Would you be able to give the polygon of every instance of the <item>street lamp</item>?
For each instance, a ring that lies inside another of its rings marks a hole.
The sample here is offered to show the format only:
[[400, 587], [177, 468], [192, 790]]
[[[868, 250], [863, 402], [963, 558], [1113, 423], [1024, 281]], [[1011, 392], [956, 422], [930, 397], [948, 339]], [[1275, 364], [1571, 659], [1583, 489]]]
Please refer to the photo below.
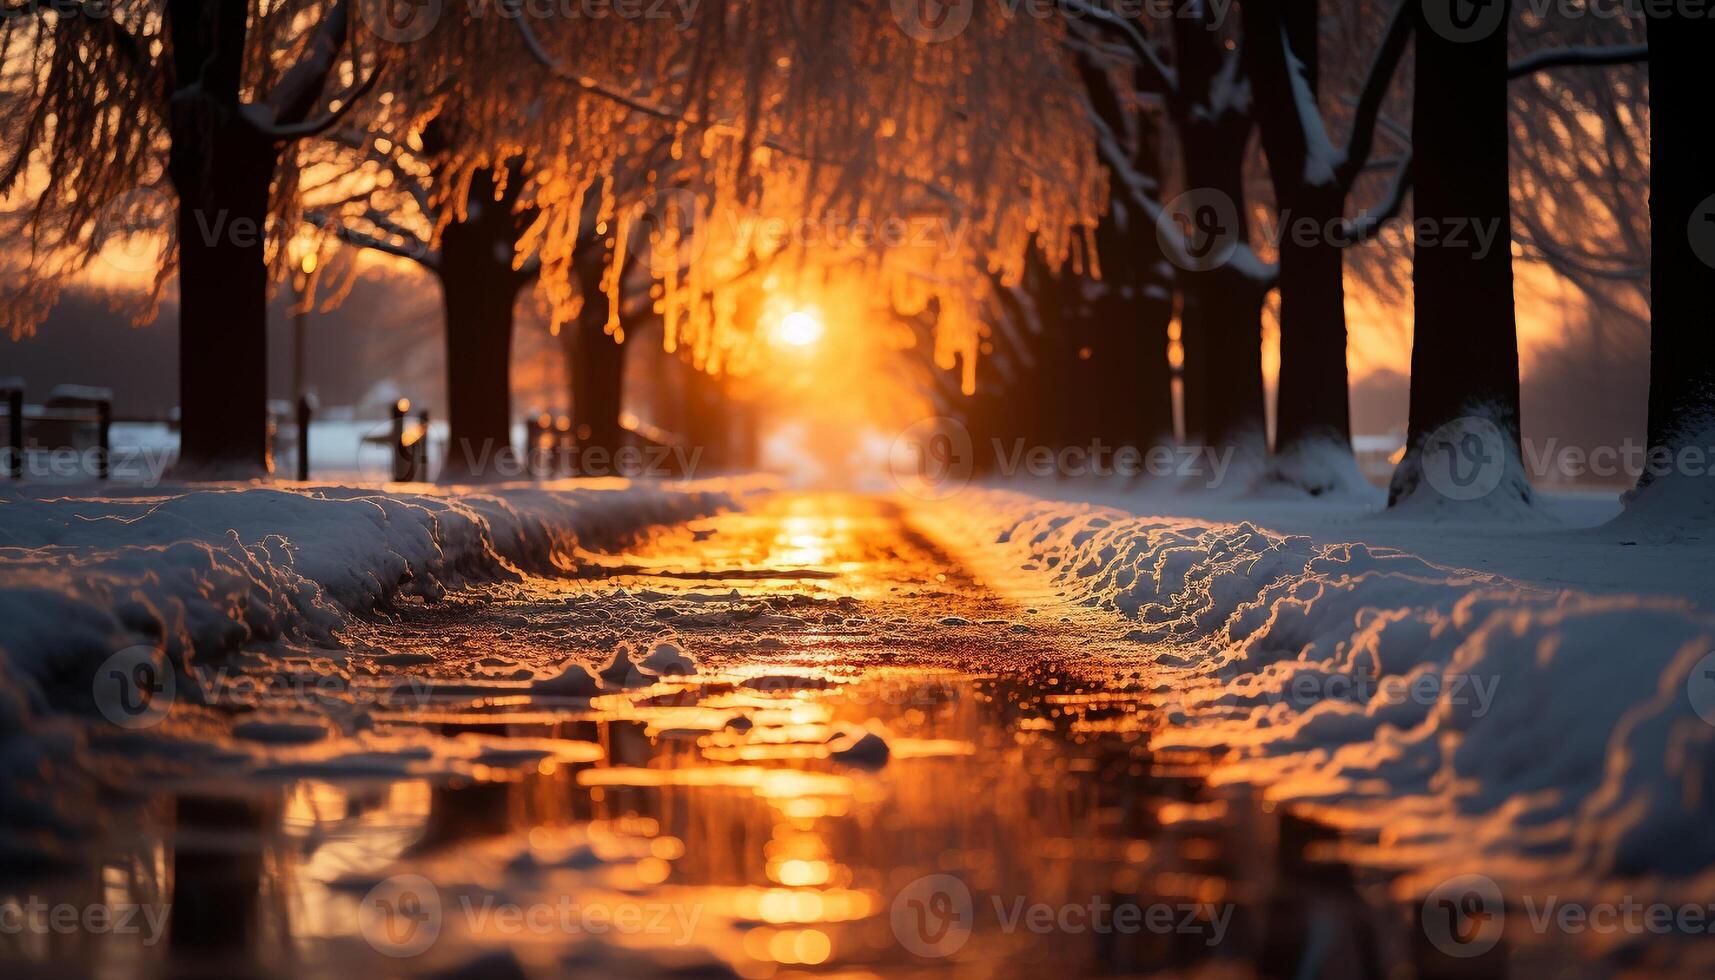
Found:
[[293, 314], [293, 351], [291, 384], [294, 395], [298, 443], [296, 475], [298, 481], [303, 482], [309, 480], [309, 427], [314, 408], [305, 387], [305, 356], [309, 282], [318, 265], [318, 252], [312, 240], [293, 238], [290, 247], [294, 254], [292, 275], [295, 298]]

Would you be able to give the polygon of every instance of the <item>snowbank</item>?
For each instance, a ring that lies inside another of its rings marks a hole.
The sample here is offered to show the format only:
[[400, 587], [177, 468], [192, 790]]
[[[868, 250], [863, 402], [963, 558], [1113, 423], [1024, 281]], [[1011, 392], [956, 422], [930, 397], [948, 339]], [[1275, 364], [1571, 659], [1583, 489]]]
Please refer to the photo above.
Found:
[[351, 487], [224, 486], [169, 488], [134, 496], [37, 498], [28, 489], [0, 491], [0, 733], [17, 728], [40, 707], [60, 703], [59, 693], [88, 698], [91, 674], [105, 658], [136, 643], [160, 645], [177, 664], [251, 642], [290, 638], [313, 644], [330, 643], [347, 616], [405, 594], [433, 600], [462, 583], [560, 571], [576, 564], [578, 550], [650, 524], [678, 521], [731, 506], [744, 488], [737, 484], [629, 484], [615, 479], [451, 492], [422, 486], [403, 493]]
[[[923, 508], [921, 522], [995, 584], [1036, 602], [1051, 597], [1113, 616], [1150, 669], [1139, 672], [1171, 725], [1155, 735], [1155, 746], [1215, 749], [1225, 761], [1216, 778], [1264, 782], [1276, 798], [1349, 804], [1362, 797], [1371, 830], [1443, 863], [1480, 862], [1560, 875], [1686, 877], [1715, 863], [1715, 618], [1685, 600], [1544, 590], [1491, 575], [1444, 567], [1397, 550], [1278, 534], [1254, 526], [1139, 517], [1088, 504], [1052, 503], [1004, 492], [974, 491]], [[958, 548], [960, 540], [986, 542], [977, 552]]]

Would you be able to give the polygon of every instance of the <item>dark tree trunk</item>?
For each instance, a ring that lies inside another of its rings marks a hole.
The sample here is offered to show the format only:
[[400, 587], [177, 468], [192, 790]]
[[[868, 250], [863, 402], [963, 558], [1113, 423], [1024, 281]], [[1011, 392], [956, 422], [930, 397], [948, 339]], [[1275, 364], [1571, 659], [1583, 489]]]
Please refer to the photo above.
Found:
[[180, 374], [181, 444], [176, 473], [183, 478], [241, 479], [265, 476], [271, 471], [266, 419], [267, 271], [265, 240], [270, 187], [277, 161], [275, 144], [247, 123], [238, 111], [247, 25], [247, 6], [235, 3], [209, 4], [192, 0], [171, 0], [168, 10], [172, 28], [175, 71], [180, 79], [202, 79], [194, 94], [186, 91], [171, 104], [169, 174], [179, 197], [176, 231], [179, 251]]
[[[1095, 228], [1099, 282], [1085, 273], [1068, 292], [1076, 322], [1072, 342], [1080, 359], [1073, 364], [1073, 391], [1089, 391], [1087, 434], [1113, 447], [1126, 446], [1142, 449], [1173, 441], [1172, 373], [1168, 358], [1168, 329], [1173, 317], [1171, 283], [1164, 278], [1162, 255], [1153, 223], [1129, 205], [1121, 176], [1110, 172], [1110, 211]], [[1078, 65], [1093, 109], [1112, 133], [1126, 133], [1130, 124], [1136, 125], [1132, 169], [1149, 179], [1160, 180], [1159, 138], [1151, 119], [1129, 113], [1119, 99], [1109, 74], [1084, 57]]]
[[1708, 58], [1715, 49], [1715, 21], [1665, 9], [1648, 20], [1651, 141], [1651, 332], [1648, 443], [1655, 458], [1640, 479], [1640, 489], [1664, 481], [1671, 474], [1693, 491], [1679, 517], [1715, 518], [1715, 477], [1679, 471], [1672, 463], [1677, 452], [1694, 445], [1706, 448], [1709, 435], [1715, 431], [1715, 320], [1709, 309], [1715, 294], [1715, 154], [1709, 141], [1707, 100]]
[[589, 475], [611, 475], [612, 462], [626, 435], [619, 421], [623, 402], [624, 346], [605, 330], [609, 312], [607, 299], [601, 291], [602, 255], [593, 247], [588, 256], [580, 256], [576, 263], [584, 304], [567, 338], [572, 394], [572, 428], [578, 451], [578, 472]]
[[[1506, 2], [1494, 5], [1501, 21], [1479, 39], [1453, 40], [1420, 10], [1417, 24], [1413, 132], [1416, 219], [1434, 224], [1434, 236], [1417, 235], [1414, 254], [1414, 328], [1407, 451], [1391, 481], [1390, 506], [1421, 492], [1463, 500], [1425, 467], [1456, 470], [1460, 490], [1474, 486], [1487, 475], [1496, 479], [1487, 492], [1525, 502], [1531, 494], [1519, 463], [1519, 370], [1510, 250]], [[1477, 243], [1476, 227], [1494, 235], [1487, 250]]]
[[442, 233], [440, 272], [444, 308], [449, 435], [446, 463], [440, 477], [443, 482], [476, 481], [516, 478], [522, 471], [511, 437], [510, 362], [516, 296], [530, 278], [511, 267], [521, 223], [515, 211], [517, 179], [508, 182], [508, 191], [496, 201], [494, 176], [485, 172], [472, 179], [465, 220], [452, 222]]
[[[1242, 450], [1259, 457], [1266, 451], [1266, 407], [1261, 362], [1261, 312], [1268, 287], [1245, 274], [1236, 261], [1228, 261], [1211, 269], [1186, 271], [1183, 277], [1181, 325], [1186, 368], [1183, 373], [1187, 440], [1219, 449]], [[1180, 62], [1180, 84], [1187, 97], [1174, 106], [1181, 143], [1186, 188], [1229, 201], [1238, 224], [1230, 233], [1241, 249], [1248, 249], [1250, 237], [1243, 168], [1253, 123], [1249, 113], [1236, 111], [1224, 89], [1231, 84], [1222, 73], [1228, 53], [1222, 33], [1190, 18], [1175, 19], [1175, 52]]]
[[448, 482], [516, 478], [520, 473], [516, 451], [511, 440], [510, 358], [516, 293], [513, 284], [498, 276], [483, 276], [449, 265], [442, 276], [446, 352], [449, 435], [446, 462], [439, 479]]
[[[1270, 477], [1317, 495], [1359, 480], [1351, 449], [1342, 252], [1334, 236], [1324, 233], [1342, 219], [1345, 197], [1331, 166], [1307, 167], [1310, 153], [1302, 112], [1313, 108], [1296, 104], [1287, 46], [1300, 65], [1310, 94], [1317, 92], [1319, 68], [1319, 2], [1284, 3], [1272, 0], [1248, 6], [1248, 54], [1252, 60], [1260, 130], [1279, 210], [1280, 363], [1276, 401], [1275, 456]], [[1330, 451], [1344, 456], [1339, 463], [1328, 457]]]

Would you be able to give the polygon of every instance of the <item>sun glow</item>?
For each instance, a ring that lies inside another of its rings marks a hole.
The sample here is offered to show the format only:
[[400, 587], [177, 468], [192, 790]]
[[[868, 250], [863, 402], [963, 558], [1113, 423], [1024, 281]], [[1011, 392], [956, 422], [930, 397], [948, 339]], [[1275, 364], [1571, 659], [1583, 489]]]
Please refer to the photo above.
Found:
[[811, 312], [803, 310], [795, 310], [785, 315], [777, 326], [776, 337], [780, 343], [792, 347], [805, 348], [816, 344], [821, 338], [824, 332], [824, 325], [818, 316]]

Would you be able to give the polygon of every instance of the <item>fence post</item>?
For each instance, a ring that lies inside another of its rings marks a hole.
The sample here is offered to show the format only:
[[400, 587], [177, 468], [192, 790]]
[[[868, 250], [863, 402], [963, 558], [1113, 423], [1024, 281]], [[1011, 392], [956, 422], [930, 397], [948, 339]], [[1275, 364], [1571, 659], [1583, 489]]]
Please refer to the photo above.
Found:
[[308, 394], [300, 393], [297, 400], [296, 411], [296, 421], [298, 437], [297, 480], [305, 483], [309, 478], [309, 453], [310, 449], [309, 434], [312, 411], [311, 401]]
[[394, 405], [392, 420], [392, 437], [393, 455], [392, 478], [393, 482], [404, 482], [408, 475], [406, 471], [409, 463], [404, 442], [405, 421], [409, 410], [409, 399], [400, 398]]
[[9, 452], [8, 466], [9, 474], [15, 481], [23, 478], [24, 462], [23, 421], [23, 403], [24, 393], [22, 388], [13, 388], [7, 391], [8, 423], [8, 441], [7, 445]]
[[429, 435], [430, 413], [425, 409], [418, 413], [419, 435], [411, 447], [411, 479], [415, 482], [424, 482], [428, 481], [429, 459]]
[[581, 447], [576, 447], [573, 440], [572, 423], [570, 416], [563, 415], [558, 417], [555, 424], [556, 431], [554, 443], [554, 471], [556, 477], [571, 476], [577, 475], [577, 469], [573, 461], [577, 458], [576, 454]]
[[549, 425], [549, 415], [545, 412], [527, 421], [527, 437], [526, 442], [528, 471], [533, 479], [540, 480], [544, 478], [547, 466], [546, 461], [547, 454], [546, 435]]
[[97, 402], [98, 448], [98, 475], [100, 480], [107, 480], [110, 476], [112, 405], [110, 400], [104, 399]]

